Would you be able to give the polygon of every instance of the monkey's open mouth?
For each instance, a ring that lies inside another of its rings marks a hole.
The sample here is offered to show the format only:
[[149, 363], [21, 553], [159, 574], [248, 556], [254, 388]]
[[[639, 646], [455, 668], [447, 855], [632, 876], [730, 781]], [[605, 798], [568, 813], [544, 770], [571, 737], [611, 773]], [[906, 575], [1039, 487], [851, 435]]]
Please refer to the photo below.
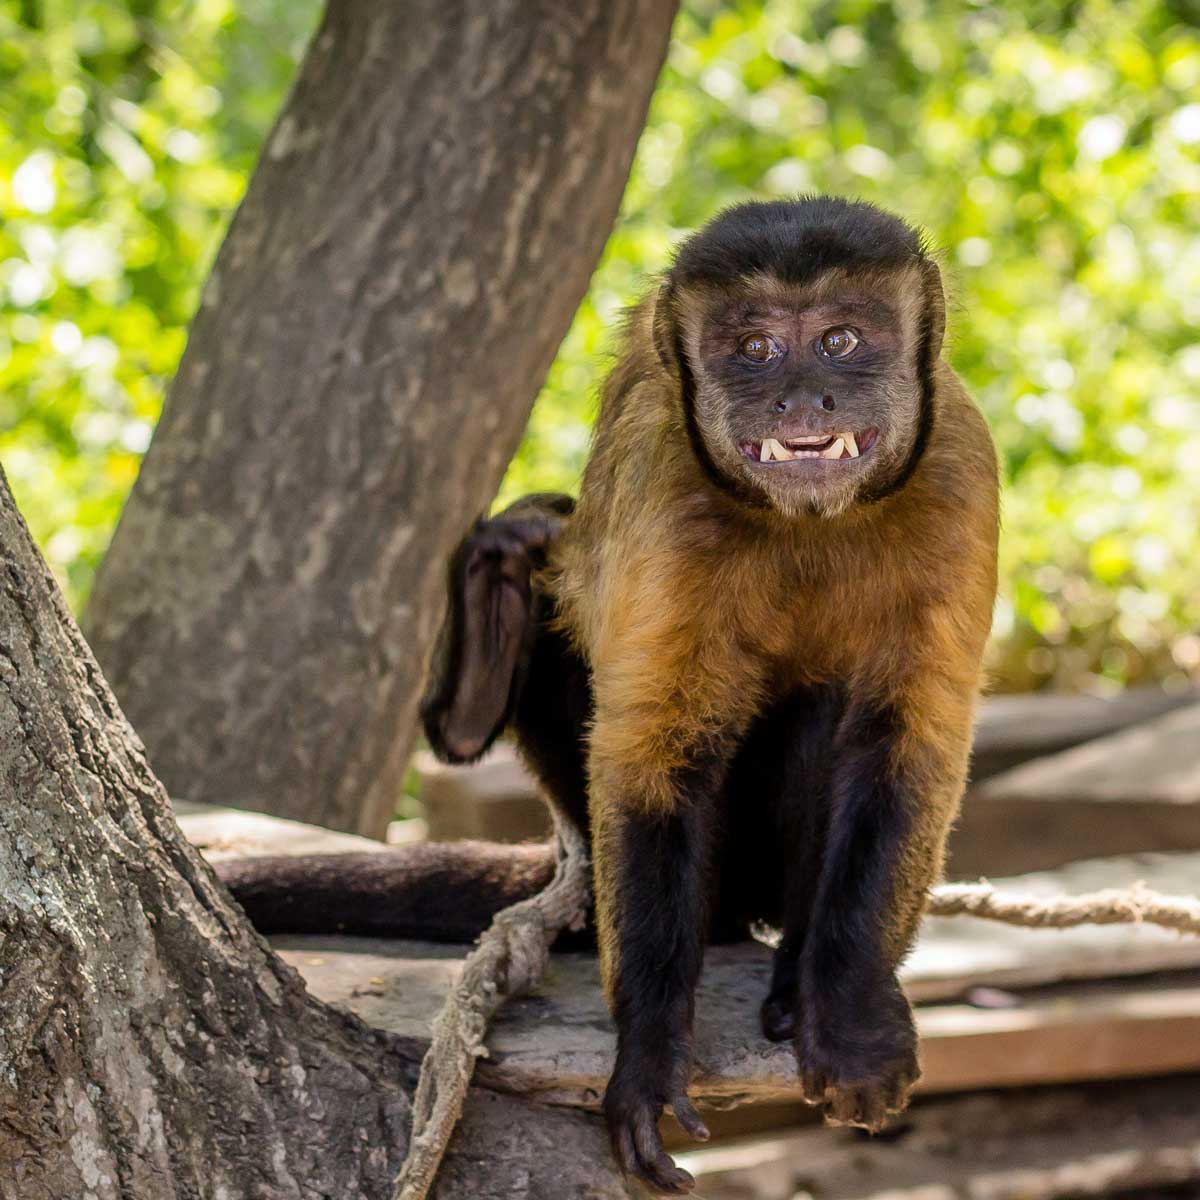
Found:
[[762, 441], [742, 442], [739, 447], [743, 455], [752, 462], [763, 464], [810, 459], [836, 460], [858, 458], [873, 446], [878, 437], [878, 429], [871, 428], [858, 435], [853, 432], [808, 435], [785, 439], [768, 438]]

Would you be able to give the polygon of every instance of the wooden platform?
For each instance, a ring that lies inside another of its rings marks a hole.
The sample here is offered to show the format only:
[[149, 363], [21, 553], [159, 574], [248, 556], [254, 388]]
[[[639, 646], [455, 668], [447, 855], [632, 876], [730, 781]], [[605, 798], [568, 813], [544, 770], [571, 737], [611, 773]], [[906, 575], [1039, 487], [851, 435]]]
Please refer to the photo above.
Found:
[[1185, 1077], [1085, 1087], [1056, 1087], [1012, 1094], [994, 1093], [916, 1102], [887, 1137], [868, 1138], [849, 1130], [806, 1128], [684, 1152], [677, 1160], [697, 1177], [697, 1194], [708, 1200], [793, 1200], [809, 1196], [829, 1200], [1055, 1200], [1175, 1187], [1200, 1181], [1200, 1078]]
[[1197, 691], [1169, 692], [1156, 688], [1136, 688], [1108, 698], [1047, 693], [989, 696], [982, 701], [973, 752], [972, 778], [977, 783], [1034, 758], [1052, 754], [1112, 734], [1199, 700]]
[[1057, 754], [1037, 759], [993, 777], [967, 795], [959, 825], [951, 841], [950, 871], [958, 878], [984, 874], [1005, 874], [1050, 868], [1078, 858], [1111, 856], [1144, 851], [1200, 850], [1200, 704], [1192, 704], [1154, 720]]
[[[968, 918], [929, 920], [902, 977], [918, 1008], [925, 1074], [922, 1087], [928, 1093], [1200, 1070], [1200, 941], [1144, 926], [1055, 931], [1025, 930]], [[594, 955], [557, 953], [538, 992], [503, 1008], [488, 1037], [489, 1056], [478, 1068], [479, 1083], [559, 1104], [595, 1108], [612, 1064], [614, 1041]], [[770, 1044], [759, 1033], [758, 1009], [768, 985], [770, 950], [755, 943], [710, 949], [697, 995], [694, 1094], [712, 1107], [796, 1101], [795, 1068], [790, 1047]], [[465, 948], [347, 938], [283, 938], [273, 942], [319, 997], [349, 1007], [367, 1021], [415, 1041], [427, 1041], [430, 1024], [457, 975]], [[1077, 864], [1066, 871], [1006, 883], [1026, 891], [1086, 891], [1098, 884], [1146, 880], [1151, 887], [1177, 892], [1200, 876], [1200, 854]]]

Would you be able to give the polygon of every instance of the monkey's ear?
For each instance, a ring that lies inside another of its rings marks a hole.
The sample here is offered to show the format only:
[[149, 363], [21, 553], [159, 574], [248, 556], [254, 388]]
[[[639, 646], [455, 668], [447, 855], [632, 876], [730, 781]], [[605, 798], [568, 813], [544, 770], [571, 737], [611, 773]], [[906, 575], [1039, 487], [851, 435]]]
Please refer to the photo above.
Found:
[[930, 360], [935, 362], [941, 352], [946, 327], [946, 305], [941, 273], [937, 263], [931, 258], [925, 258], [922, 263], [922, 278], [924, 297], [924, 326], [923, 333], [927, 333], [929, 340]]
[[669, 277], [660, 285], [654, 304], [652, 319], [652, 336], [656, 352], [664, 369], [675, 378], [682, 378], [682, 365], [680, 361], [679, 330], [678, 319], [674, 309], [675, 289], [673, 281]]

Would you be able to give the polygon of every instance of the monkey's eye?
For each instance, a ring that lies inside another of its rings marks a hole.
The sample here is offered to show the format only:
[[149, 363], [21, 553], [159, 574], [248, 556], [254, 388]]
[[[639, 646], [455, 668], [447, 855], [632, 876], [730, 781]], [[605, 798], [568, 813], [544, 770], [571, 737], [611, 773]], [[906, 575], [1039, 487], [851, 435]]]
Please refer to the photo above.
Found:
[[820, 338], [818, 344], [819, 352], [826, 357], [836, 359], [845, 358], [856, 348], [860, 340], [857, 334], [849, 328], [835, 328], [827, 331]]
[[738, 354], [744, 359], [756, 365], [763, 365], [772, 361], [782, 353], [782, 349], [778, 343], [768, 335], [763, 333], [753, 333], [745, 336], [738, 342]]

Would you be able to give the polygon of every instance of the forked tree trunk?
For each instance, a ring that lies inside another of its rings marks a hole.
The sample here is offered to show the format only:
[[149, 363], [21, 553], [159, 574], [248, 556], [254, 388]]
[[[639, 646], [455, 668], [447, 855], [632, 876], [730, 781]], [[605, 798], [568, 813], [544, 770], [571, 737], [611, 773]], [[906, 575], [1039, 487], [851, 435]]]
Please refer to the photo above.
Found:
[[380, 837], [397, 801], [411, 747], [415, 703], [440, 609], [443, 562], [470, 519], [490, 502], [610, 229], [667, 42], [676, 0], [333, 0], [216, 263], [169, 401], [93, 593], [84, 627], [99, 659], [173, 796], [259, 809]]
[[[387, 1200], [405, 1147], [414, 1049], [308, 997], [299, 978], [257, 936], [174, 823], [165, 795], [29, 537], [0, 471], [0, 1199], [13, 1200]], [[607, 1155], [599, 1119], [482, 1092], [473, 1094], [434, 1193], [438, 1200], [557, 1200], [568, 1194], [610, 1200], [627, 1195]]]

